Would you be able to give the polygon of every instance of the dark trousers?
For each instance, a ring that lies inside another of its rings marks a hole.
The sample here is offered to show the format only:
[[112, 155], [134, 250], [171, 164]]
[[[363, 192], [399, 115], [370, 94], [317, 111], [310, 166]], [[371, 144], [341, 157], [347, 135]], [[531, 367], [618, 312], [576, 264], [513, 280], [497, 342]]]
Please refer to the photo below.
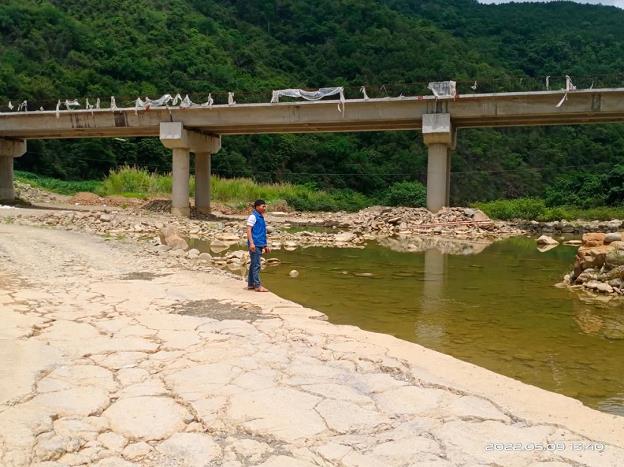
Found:
[[261, 284], [260, 279], [261, 262], [261, 258], [264, 247], [260, 247], [256, 246], [256, 251], [254, 252], [250, 250], [249, 252], [250, 256], [250, 262], [248, 280], [248, 287], [260, 288]]

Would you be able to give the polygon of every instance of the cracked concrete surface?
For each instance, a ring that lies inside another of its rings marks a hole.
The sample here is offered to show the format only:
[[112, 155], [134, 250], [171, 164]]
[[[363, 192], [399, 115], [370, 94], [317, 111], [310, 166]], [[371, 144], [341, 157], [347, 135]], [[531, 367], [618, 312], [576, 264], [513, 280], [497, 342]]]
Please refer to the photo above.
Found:
[[[194, 466], [199, 465], [326, 466], [437, 465], [582, 465], [611, 466], [624, 465], [624, 418], [591, 410], [572, 399], [532, 387], [411, 343], [349, 326], [335, 326], [323, 320], [322, 314], [271, 295], [243, 291], [243, 283], [217, 271], [192, 272], [163, 261], [139, 243], [108, 241], [86, 234], [14, 225], [0, 225], [0, 374], [0, 465]], [[515, 450], [488, 449], [489, 443], [515, 443]], [[534, 446], [557, 442], [560, 449], [536, 450]], [[595, 442], [604, 444], [604, 450], [591, 449]]]

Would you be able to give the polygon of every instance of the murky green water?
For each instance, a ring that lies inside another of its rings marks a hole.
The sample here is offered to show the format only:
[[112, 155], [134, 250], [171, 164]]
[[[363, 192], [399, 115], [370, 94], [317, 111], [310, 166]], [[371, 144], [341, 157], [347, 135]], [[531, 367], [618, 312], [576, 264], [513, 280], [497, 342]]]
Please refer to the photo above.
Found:
[[[584, 303], [567, 290], [553, 287], [573, 263], [576, 248], [560, 246], [546, 253], [538, 253], [532, 239], [514, 238], [493, 244], [477, 255], [445, 255], [436, 250], [419, 253], [399, 252], [373, 244], [364, 249], [313, 248], [273, 252], [283, 262], [280, 266], [267, 268], [263, 273], [264, 283], [279, 295], [326, 313], [332, 323], [356, 325], [364, 329], [391, 334], [534, 385], [579, 399], [589, 406], [624, 416], [624, 307]], [[301, 274], [294, 280], [287, 275], [291, 269], [297, 269]]]

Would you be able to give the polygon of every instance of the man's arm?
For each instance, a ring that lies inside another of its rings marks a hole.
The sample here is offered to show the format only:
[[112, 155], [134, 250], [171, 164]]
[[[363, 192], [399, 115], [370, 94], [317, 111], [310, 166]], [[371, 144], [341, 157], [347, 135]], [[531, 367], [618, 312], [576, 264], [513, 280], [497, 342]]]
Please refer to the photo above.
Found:
[[247, 238], [249, 242], [249, 247], [252, 252], [254, 252], [257, 250], [253, 241], [252, 230], [252, 226], [247, 225]]

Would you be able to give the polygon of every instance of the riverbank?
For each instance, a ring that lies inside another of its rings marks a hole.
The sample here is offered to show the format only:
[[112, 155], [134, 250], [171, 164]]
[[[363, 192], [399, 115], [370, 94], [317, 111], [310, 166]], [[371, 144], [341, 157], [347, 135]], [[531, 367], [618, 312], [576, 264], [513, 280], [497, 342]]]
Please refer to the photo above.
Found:
[[[624, 419], [592, 410], [571, 399], [536, 388], [393, 337], [327, 323], [321, 314], [269, 294], [244, 293], [241, 282], [201, 260], [184, 260], [158, 253], [158, 248], [148, 242], [106, 239], [82, 232], [18, 225], [23, 222], [45, 224], [46, 212], [2, 209], [0, 298], [5, 315], [3, 365], [11, 383], [2, 390], [4, 410], [0, 413], [3, 465], [25, 465], [48, 460], [66, 464], [125, 465], [160, 465], [164, 463], [206, 461], [227, 465], [393, 465], [426, 461], [434, 465], [490, 463], [528, 465], [537, 461], [576, 462], [582, 465], [619, 465], [624, 459]], [[552, 451], [536, 452], [535, 444], [553, 443]], [[516, 443], [517, 451], [508, 451], [497, 443]]]
[[[361, 245], [369, 240], [382, 240], [390, 237], [418, 241], [423, 235], [438, 238], [489, 242], [499, 239], [525, 233], [512, 224], [502, 221], [493, 221], [479, 210], [470, 208], [445, 208], [434, 214], [423, 208], [372, 206], [353, 213], [341, 212], [291, 212], [269, 211], [269, 233], [273, 247], [324, 246], [352, 247]], [[170, 201], [163, 199], [156, 199], [145, 202], [135, 199], [112, 197], [103, 198], [91, 193], [78, 193], [73, 196], [55, 194], [18, 183], [17, 190], [24, 201], [43, 208], [44, 212], [38, 213], [35, 221], [72, 230], [82, 230], [102, 235], [134, 237], [157, 236], [164, 225], [171, 225], [185, 238], [221, 243], [226, 246], [244, 240], [242, 227], [246, 213], [233, 213], [222, 206], [216, 205], [210, 217], [195, 213], [192, 218], [173, 218], [169, 215]], [[28, 222], [31, 213], [38, 211], [34, 209], [14, 214]]]

